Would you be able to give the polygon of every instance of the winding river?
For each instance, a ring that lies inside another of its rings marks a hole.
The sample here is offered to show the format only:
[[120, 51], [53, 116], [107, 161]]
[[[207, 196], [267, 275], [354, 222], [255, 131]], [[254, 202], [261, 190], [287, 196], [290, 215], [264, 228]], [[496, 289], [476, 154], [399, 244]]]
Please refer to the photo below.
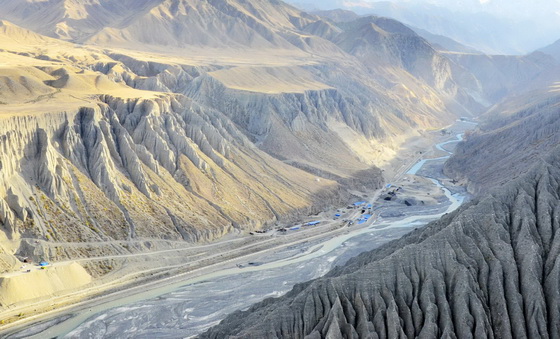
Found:
[[[437, 208], [398, 218], [385, 218], [375, 221], [369, 227], [352, 230], [324, 242], [291, 246], [277, 253], [265, 255], [258, 261], [259, 265], [247, 266], [242, 269], [234, 267], [150, 290], [94, 306], [77, 314], [68, 315], [46, 323], [32, 326], [8, 337], [13, 338], [51, 338], [55, 337], [72, 338], [183, 338], [193, 336], [216, 324], [228, 314], [238, 309], [243, 309], [267, 297], [277, 297], [287, 292], [297, 283], [306, 281], [322, 276], [336, 265], [344, 264], [348, 259], [362, 252], [371, 250], [391, 240], [396, 239], [412, 230], [458, 208], [466, 197], [461, 194], [452, 194], [437, 178], [427, 178], [444, 191], [447, 201]], [[450, 155], [431, 159], [423, 159], [410, 168], [407, 174], [416, 175], [427, 162], [443, 163]], [[460, 133], [455, 139], [435, 145], [437, 149], [452, 154], [443, 146], [462, 141]]]

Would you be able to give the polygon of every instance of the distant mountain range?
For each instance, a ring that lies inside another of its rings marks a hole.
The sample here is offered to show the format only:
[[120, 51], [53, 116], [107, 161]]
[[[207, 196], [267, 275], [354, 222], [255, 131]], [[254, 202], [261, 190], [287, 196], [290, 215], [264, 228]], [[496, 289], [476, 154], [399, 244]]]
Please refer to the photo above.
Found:
[[370, 14], [392, 18], [411, 26], [424, 30], [432, 34], [445, 36], [465, 45], [489, 54], [525, 54], [549, 44], [557, 39], [557, 33], [560, 29], [560, 5], [553, 1], [541, 2], [537, 5], [524, 1], [508, 2], [502, 6], [498, 5], [498, 1], [437, 2], [409, 1], [333, 1], [303, 3], [294, 0], [295, 5], [310, 11], [325, 10], [339, 8], [353, 11], [361, 15]]
[[[428, 41], [435, 49], [446, 51], [452, 51], [466, 53], [482, 54], [483, 53], [471, 47], [466, 46], [452, 39], [445, 36], [433, 34], [423, 29], [408, 26], [412, 29], [419, 35]], [[339, 9], [329, 10], [315, 11], [311, 13], [325, 18], [338, 23], [350, 22], [359, 19], [361, 16], [352, 11]]]
[[545, 47], [539, 50], [540, 51], [544, 53], [548, 54], [554, 57], [558, 61], [560, 62], [560, 40], [558, 40], [552, 44]]

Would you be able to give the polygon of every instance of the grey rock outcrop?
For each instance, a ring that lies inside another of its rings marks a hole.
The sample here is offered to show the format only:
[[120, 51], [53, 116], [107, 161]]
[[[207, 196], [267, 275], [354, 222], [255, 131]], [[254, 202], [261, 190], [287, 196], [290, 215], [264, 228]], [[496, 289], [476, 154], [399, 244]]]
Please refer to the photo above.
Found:
[[285, 296], [277, 299], [267, 299], [245, 311], [239, 311], [198, 337], [205, 338], [430, 338], [438, 337], [457, 338], [560, 338], [560, 267], [557, 262], [560, 252], [560, 209], [560, 149], [556, 148], [546, 159], [540, 162], [528, 173], [493, 193], [470, 203], [442, 219], [369, 253], [365, 253], [349, 261], [345, 266], [337, 268], [325, 277], [297, 286]]
[[503, 103], [486, 114], [486, 121], [480, 125], [477, 131], [468, 135], [465, 141], [459, 144], [453, 156], [446, 162], [444, 170], [447, 175], [456, 179], [464, 181], [468, 186], [469, 190], [474, 193], [484, 192], [494, 187], [498, 187], [528, 171], [533, 165], [537, 161], [545, 155], [553, 148], [560, 143], [560, 110], [558, 106], [560, 96], [547, 88], [543, 91], [532, 92], [525, 96], [518, 96]]

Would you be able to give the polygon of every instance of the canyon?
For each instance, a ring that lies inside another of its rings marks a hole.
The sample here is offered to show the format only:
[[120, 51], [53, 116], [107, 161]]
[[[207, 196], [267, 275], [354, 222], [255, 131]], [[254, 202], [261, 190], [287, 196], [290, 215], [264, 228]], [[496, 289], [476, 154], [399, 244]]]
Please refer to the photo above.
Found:
[[[492, 275], [511, 276], [514, 267], [530, 270], [515, 253], [527, 253], [538, 247], [537, 262], [554, 262], [554, 239], [517, 246], [516, 239], [550, 238], [556, 231], [554, 203], [555, 195], [559, 64], [556, 44], [522, 56], [487, 55], [427, 33], [422, 34], [391, 18], [323, 13], [309, 14], [276, 0], [153, 0], [131, 1], [101, 0], [2, 0], [0, 6], [0, 286], [0, 307], [18, 322], [13, 310], [47, 302], [50, 298], [103, 287], [133, 286], [150, 279], [150, 274], [166, 275], [164, 267], [198, 262], [196, 247], [245, 240], [254, 231], [274, 231], [380, 191], [400, 170], [421, 157], [424, 149], [458, 120], [481, 122], [474, 132], [468, 132], [444, 167], [444, 173], [477, 195], [477, 199], [424, 228], [350, 261], [346, 268], [338, 268], [316, 282], [296, 286], [287, 296], [250, 308], [271, 318], [269, 329], [246, 325], [253, 315], [229, 319], [203, 336], [219, 337], [231, 332], [238, 336], [306, 337], [372, 335], [376, 333], [411, 335], [460, 332], [487, 335], [526, 322], [522, 332], [532, 336], [556, 325], [512, 308], [511, 323], [498, 326], [494, 319], [513, 292], [521, 300], [533, 292], [549, 296], [557, 281], [505, 288], [495, 303], [488, 304], [489, 287], [480, 285]], [[458, 300], [470, 300], [472, 309], [442, 299], [441, 288], [452, 288]], [[431, 306], [455, 315], [446, 323], [436, 320]], [[46, 279], [33, 265], [42, 261], [52, 263]], [[469, 283], [461, 285], [449, 274], [450, 267]], [[549, 306], [540, 299], [531, 304], [536, 313]], [[493, 247], [496, 233], [505, 243], [499, 250]], [[164, 261], [151, 253], [178, 253]], [[522, 199], [530, 206], [510, 215]], [[449, 254], [459, 244], [470, 244], [459, 253]], [[446, 285], [436, 284], [435, 273], [443, 275]], [[45, 288], [31, 294], [30, 288], [40, 282]], [[458, 326], [452, 318], [472, 319]], [[298, 306], [289, 317], [287, 309], [293, 302]], [[433, 270], [417, 264], [429, 261]], [[553, 263], [543, 270], [553, 272]]]

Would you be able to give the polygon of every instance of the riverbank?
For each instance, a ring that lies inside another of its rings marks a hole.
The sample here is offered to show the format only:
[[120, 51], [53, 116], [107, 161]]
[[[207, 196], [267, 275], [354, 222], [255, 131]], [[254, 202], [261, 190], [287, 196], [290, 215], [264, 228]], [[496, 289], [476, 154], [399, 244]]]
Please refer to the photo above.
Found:
[[[314, 217], [322, 219], [322, 224], [311, 228], [304, 228], [287, 234], [273, 233], [248, 237], [253, 243], [245, 244], [235, 253], [215, 245], [208, 245], [206, 250], [212, 250], [214, 262], [201, 258], [198, 268], [193, 264], [167, 268], [167, 273], [172, 277], [161, 277], [156, 281], [117, 291], [107, 296], [88, 301], [50, 313], [50, 317], [60, 317], [48, 324], [29, 326], [22, 324], [19, 331], [16, 327], [11, 331], [2, 333], [12, 338], [35, 337], [39, 338], [59, 336], [75, 332], [77, 325], [91, 323], [96, 328], [95, 315], [144, 301], [149, 302], [155, 298], [175, 293], [180, 289], [202, 286], [209, 281], [223, 281], [224, 285], [234, 277], [238, 278], [257, 274], [261, 274], [261, 279], [275, 279], [262, 276], [266, 272], [275, 276], [277, 270], [284, 270], [291, 273], [292, 277], [283, 276], [281, 281], [270, 282], [267, 286], [271, 286], [276, 289], [263, 295], [284, 293], [296, 282], [308, 280], [326, 273], [333, 265], [338, 264], [361, 251], [370, 250], [373, 243], [379, 245], [387, 241], [400, 237], [413, 227], [417, 227], [446, 213], [459, 206], [461, 201], [437, 182], [423, 180], [426, 185], [426, 190], [434, 199], [433, 203], [414, 207], [403, 205], [401, 202], [378, 200], [387, 190], [377, 192], [368, 198], [368, 202], [375, 203], [378, 209], [367, 223], [348, 227], [341, 221], [331, 221], [333, 210]], [[410, 182], [411, 176], [403, 170], [395, 175], [391, 185], [402, 187]], [[213, 317], [217, 319], [224, 312], [232, 307], [242, 307], [237, 302], [230, 302], [230, 307], [221, 307]], [[382, 212], [401, 208], [406, 214], [392, 216], [388, 215], [383, 216]], [[263, 296], [244, 295], [241, 291], [234, 297], [249, 301]], [[306, 268], [309, 273], [295, 273], [300, 265], [312, 265], [313, 269]], [[360, 243], [357, 238], [371, 240], [360, 245], [344, 246], [347, 242]], [[358, 216], [355, 211], [349, 211], [345, 219], [354, 219]], [[209, 326], [213, 320], [200, 320], [200, 326]], [[419, 154], [417, 150], [413, 150], [417, 155], [428, 156], [427, 151]], [[207, 293], [202, 291], [202, 295], [216, 295]], [[201, 319], [210, 315], [206, 314], [199, 317]], [[447, 199], [450, 203], [448, 205], [443, 202]], [[40, 320], [38, 316], [30, 320]], [[232, 239], [234, 243], [241, 240]], [[432, 152], [438, 151], [436, 146]], [[204, 309], [196, 306], [196, 310]], [[245, 267], [239, 268], [239, 263]], [[414, 161], [423, 161], [415, 158]]]

